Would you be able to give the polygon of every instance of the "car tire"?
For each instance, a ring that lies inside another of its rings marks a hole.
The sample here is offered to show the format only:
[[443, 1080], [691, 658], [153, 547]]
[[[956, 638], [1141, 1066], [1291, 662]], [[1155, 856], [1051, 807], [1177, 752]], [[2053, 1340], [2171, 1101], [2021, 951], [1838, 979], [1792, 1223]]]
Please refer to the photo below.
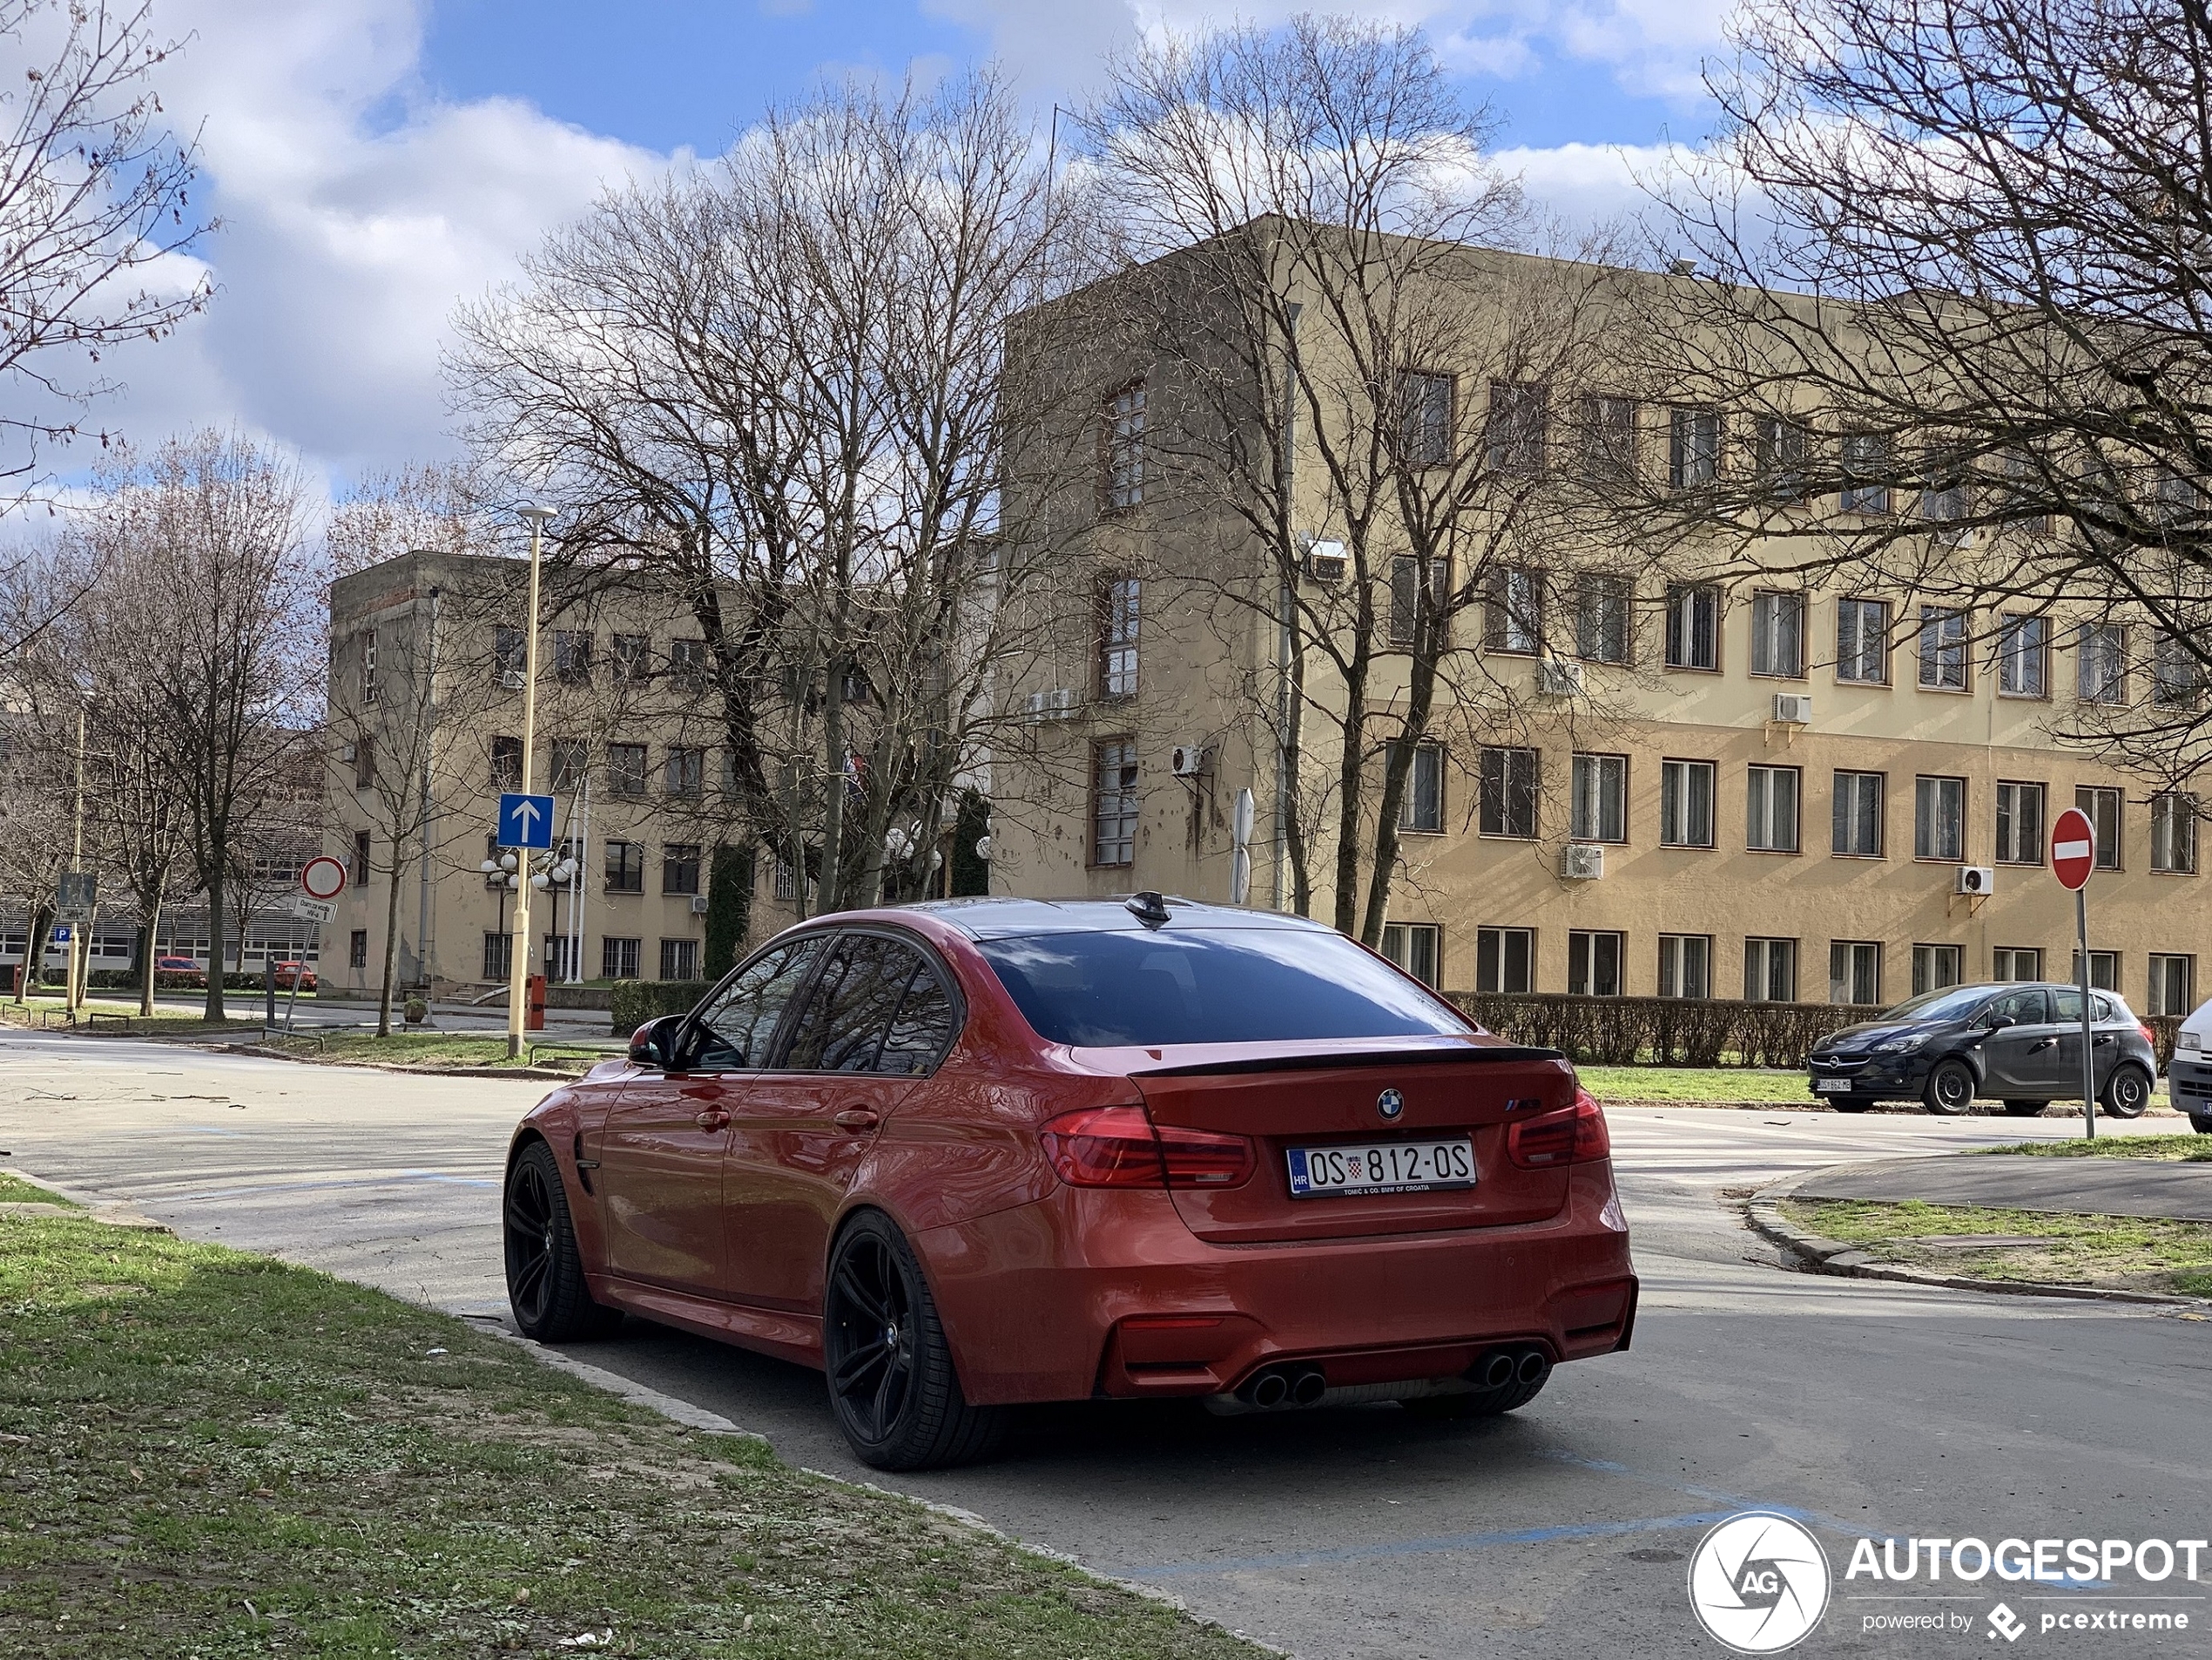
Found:
[[2148, 1107], [2154, 1084], [2142, 1066], [2130, 1062], [2115, 1067], [2100, 1094], [2100, 1107], [2111, 1117], [2126, 1120], [2140, 1117]]
[[1829, 1103], [1838, 1113], [1859, 1114], [1871, 1110], [1878, 1103], [1871, 1097], [1844, 1097], [1829, 1098]]
[[1939, 1061], [1931, 1072], [1923, 1090], [1923, 1103], [1931, 1113], [1939, 1116], [1962, 1116], [1971, 1109], [1979, 1087], [1971, 1067], [1955, 1057]]
[[1514, 1411], [1533, 1400], [1543, 1390], [1554, 1368], [1548, 1365], [1543, 1373], [1530, 1383], [1516, 1380], [1494, 1389], [1478, 1389], [1465, 1393], [1415, 1397], [1399, 1400], [1400, 1407], [1413, 1416], [1431, 1420], [1448, 1420], [1487, 1418]]
[[855, 1454], [872, 1468], [889, 1471], [910, 1471], [971, 1462], [989, 1454], [1004, 1437], [1006, 1411], [968, 1405], [961, 1388], [947, 1337], [920, 1265], [898, 1227], [880, 1211], [860, 1211], [841, 1231], [830, 1253], [824, 1294], [824, 1368], [833, 1414]]
[[2013, 1117], [2027, 1117], [2040, 1116], [2047, 1105], [2047, 1102], [2040, 1100], [2029, 1101], [2006, 1100], [2003, 1104], [2006, 1114]]
[[2188, 1121], [2195, 1133], [2202, 1135], [2212, 1135], [2212, 1116], [2200, 1115], [2191, 1115]]
[[502, 1205], [506, 1272], [510, 1306], [519, 1332], [543, 1343], [605, 1335], [621, 1322], [621, 1311], [598, 1305], [589, 1294], [560, 1168], [549, 1145], [534, 1139], [517, 1154], [509, 1170]]

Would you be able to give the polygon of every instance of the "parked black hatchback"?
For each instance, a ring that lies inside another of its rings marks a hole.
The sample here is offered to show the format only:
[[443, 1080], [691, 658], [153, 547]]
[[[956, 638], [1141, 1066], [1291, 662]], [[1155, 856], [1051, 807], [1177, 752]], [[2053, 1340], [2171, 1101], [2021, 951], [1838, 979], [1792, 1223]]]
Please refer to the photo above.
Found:
[[[1919, 1100], [1930, 1112], [1948, 1116], [1965, 1113], [1977, 1098], [2000, 1099], [2008, 1113], [2030, 1117], [2054, 1099], [2079, 1100], [2081, 1091], [2081, 991], [2072, 984], [2014, 983], [1949, 987], [1917, 995], [1873, 1020], [1848, 1027], [1817, 1041], [1808, 1059], [1812, 1091], [1843, 1112], [1864, 1111], [1880, 1100]], [[2094, 1078], [2100, 1108], [2115, 1117], [2134, 1119], [2148, 1107], [2157, 1070], [2153, 1034], [2114, 993], [2092, 992]]]

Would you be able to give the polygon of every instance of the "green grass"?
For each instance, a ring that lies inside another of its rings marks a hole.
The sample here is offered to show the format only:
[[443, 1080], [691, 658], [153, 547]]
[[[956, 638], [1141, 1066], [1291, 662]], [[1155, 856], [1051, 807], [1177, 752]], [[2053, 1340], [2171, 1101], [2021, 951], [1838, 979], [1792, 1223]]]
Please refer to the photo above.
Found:
[[2083, 1139], [2027, 1143], [1971, 1150], [1976, 1154], [2009, 1154], [2053, 1157], [2109, 1157], [2171, 1161], [2212, 1161], [2212, 1137], [2192, 1133], [2179, 1135], [2101, 1134], [2093, 1141]]
[[509, 1651], [568, 1654], [560, 1639], [611, 1630], [615, 1653], [699, 1660], [739, 1656], [802, 1660], [1231, 1659], [1258, 1651], [1224, 1633], [903, 1501], [790, 1470], [752, 1439], [692, 1434], [541, 1366], [521, 1349], [439, 1314], [269, 1259], [67, 1218], [0, 1220], [0, 1648], [46, 1660], [138, 1660], [147, 1656], [482, 1657]]
[[74, 1203], [48, 1190], [3, 1171], [0, 1171], [0, 1203], [42, 1203], [75, 1208]]
[[[2175, 1220], [1933, 1205], [1920, 1202], [1807, 1201], [1787, 1203], [1784, 1208], [1794, 1220], [1819, 1234], [1866, 1249], [1885, 1261], [1989, 1279], [2060, 1284], [2212, 1297], [2212, 1225]], [[1997, 1248], [1946, 1247], [1928, 1241], [1960, 1234], [2012, 1236], [2046, 1243]]]
[[1757, 1103], [1814, 1101], [1806, 1072], [1737, 1068], [1683, 1068], [1618, 1066], [1588, 1066], [1576, 1069], [1582, 1084], [1602, 1102]]
[[[203, 1029], [226, 1029], [258, 1024], [262, 1015], [258, 996], [249, 1007], [242, 992], [226, 994], [226, 1020], [210, 1023], [198, 1014], [186, 1014], [172, 1007], [158, 1007], [153, 1016], [140, 1016], [137, 998], [90, 997], [80, 1005], [80, 1026], [84, 1014], [128, 1016], [133, 1030], [169, 1033]], [[60, 997], [33, 996], [19, 1006], [10, 1000], [0, 1004], [0, 1019], [35, 1025], [41, 1013], [50, 1015], [57, 1024], [62, 1019], [66, 1006]]]

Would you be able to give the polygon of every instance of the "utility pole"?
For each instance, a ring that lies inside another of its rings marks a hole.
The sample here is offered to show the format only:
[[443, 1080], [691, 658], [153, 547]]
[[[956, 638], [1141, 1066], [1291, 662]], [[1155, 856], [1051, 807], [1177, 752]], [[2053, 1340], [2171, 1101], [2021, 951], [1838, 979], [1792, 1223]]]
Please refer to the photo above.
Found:
[[[539, 624], [543, 524], [555, 516], [552, 509], [527, 503], [516, 510], [530, 526], [520, 790], [525, 796], [532, 792], [536, 709], [539, 658]], [[510, 1059], [522, 1056], [526, 1029], [526, 996], [529, 956], [531, 886], [528, 879], [529, 861], [526, 855], [516, 861], [525, 878], [516, 884], [516, 902], [511, 918], [508, 1051]]]

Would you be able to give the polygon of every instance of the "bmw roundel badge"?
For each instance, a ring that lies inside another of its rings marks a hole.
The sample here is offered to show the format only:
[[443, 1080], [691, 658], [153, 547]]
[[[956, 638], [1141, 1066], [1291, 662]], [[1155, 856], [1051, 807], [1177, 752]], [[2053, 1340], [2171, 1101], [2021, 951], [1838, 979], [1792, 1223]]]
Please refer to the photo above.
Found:
[[1399, 1117], [1404, 1109], [1404, 1101], [1399, 1090], [1392, 1087], [1382, 1091], [1377, 1099], [1377, 1109], [1381, 1117], [1387, 1121], [1393, 1121]]

